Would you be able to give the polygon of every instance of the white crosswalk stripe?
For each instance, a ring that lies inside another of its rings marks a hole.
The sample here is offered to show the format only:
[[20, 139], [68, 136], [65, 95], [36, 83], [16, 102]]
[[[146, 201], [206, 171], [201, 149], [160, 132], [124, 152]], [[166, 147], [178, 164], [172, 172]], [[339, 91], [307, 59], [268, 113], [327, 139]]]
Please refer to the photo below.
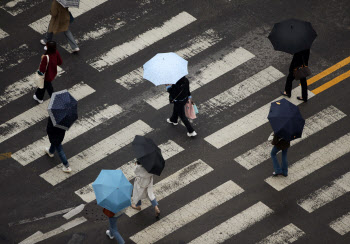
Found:
[[202, 235], [190, 242], [190, 244], [215, 243], [221, 243], [227, 240], [237, 234], [248, 228], [273, 213], [271, 209], [261, 202], [258, 202], [247, 209], [238, 214]]
[[130, 237], [131, 240], [138, 244], [148, 243], [152, 243], [160, 240], [178, 229], [194, 220], [231, 199], [245, 191], [232, 181], [228, 181], [214, 189], [196, 199], [170, 214], [162, 218], [158, 221], [151, 225], [147, 227], [143, 230]]
[[333, 221], [328, 225], [334, 230], [341, 235], [344, 235], [350, 232], [350, 212], [348, 212], [348, 213]]
[[88, 61], [91, 66], [99, 71], [102, 71], [112, 65], [113, 65], [130, 56], [145, 48], [162, 39], [190, 24], [196, 20], [194, 17], [186, 12], [183, 12], [167, 21], [160, 27], [156, 27], [138, 36], [132, 40], [128, 42], [122, 44], [113, 48], [109, 51], [93, 59]]
[[[173, 141], [170, 140], [165, 143], [164, 143], [158, 146], [161, 150], [164, 160], [167, 160], [172, 157], [183, 151], [184, 149]], [[90, 183], [90, 184], [74, 192], [81, 198], [81, 199], [88, 203], [94, 201], [95, 199], [95, 195], [92, 187], [92, 183]], [[135, 176], [134, 171], [136, 167], [134, 161], [135, 160], [132, 160], [118, 168], [118, 169], [122, 170], [124, 174], [129, 181], [135, 178]]]
[[[80, 3], [79, 8], [71, 8], [69, 9], [75, 18], [85, 13], [98, 6], [107, 1], [108, 0], [81, 0]], [[52, 15], [48, 15], [28, 25], [32, 28], [32, 29], [42, 34], [46, 33], [48, 29], [49, 23]]]
[[[153, 190], [154, 188], [154, 193], [156, 197], [157, 201], [159, 201], [165, 198], [175, 192], [186, 186], [192, 182], [209, 173], [214, 169], [201, 160], [197, 160], [177, 172], [154, 185]], [[141, 212], [130, 207], [126, 210], [126, 214], [130, 217], [136, 214]], [[144, 200], [142, 203], [142, 210], [146, 209], [147, 207], [151, 206], [150, 202]]]
[[301, 179], [332, 162], [338, 158], [350, 152], [350, 133], [347, 134], [332, 142], [320, 149], [312, 153], [308, 156], [294, 163], [288, 170], [288, 177], [275, 177], [271, 176], [264, 181], [277, 190], [280, 191]]
[[71, 177], [90, 166], [96, 163], [109, 155], [130, 144], [136, 135], [144, 135], [154, 130], [148, 125], [142, 121], [138, 120], [128, 126], [105, 139], [85, 150], [69, 159], [68, 161], [72, 168], [72, 172], [68, 174], [63, 172], [61, 169], [62, 165], [57, 166], [40, 175], [44, 179], [49, 183], [54, 186], [67, 179]]
[[7, 12], [13, 16], [15, 16], [29, 9], [34, 6], [44, 2], [44, 0], [29, 0], [31, 1], [25, 0], [12, 0], [0, 8], [4, 9]]
[[330, 186], [325, 186], [308, 195], [308, 196], [298, 201], [298, 205], [308, 212], [310, 213], [316, 210], [338, 198], [349, 192], [350, 192], [350, 172], [348, 172], [332, 182]]
[[[281, 96], [276, 99], [270, 102], [251, 113], [226, 126], [223, 128], [204, 138], [207, 142], [218, 149], [232, 142], [242, 136], [246, 134], [268, 122], [267, 117], [270, 108], [270, 104], [275, 101], [285, 98], [284, 96]], [[302, 101], [297, 100], [296, 97], [291, 97], [293, 98], [287, 99], [291, 102], [296, 105], [302, 104]], [[296, 87], [298, 88], [293, 89], [292, 94], [300, 91], [300, 87]], [[315, 95], [308, 91], [308, 98], [310, 99]]]
[[265, 238], [257, 244], [285, 244], [292, 243], [296, 241], [301, 237], [305, 235], [305, 233], [300, 229], [293, 224], [291, 223], [274, 233]]
[[[303, 131], [302, 137], [291, 142], [291, 146], [294, 145], [329, 126], [338, 121], [346, 116], [345, 114], [333, 106], [327, 108], [312, 116], [305, 121], [305, 125]], [[271, 144], [270, 140], [258, 145], [258, 146], [235, 158], [235, 161], [248, 170], [258, 165], [266, 160], [270, 158]]]
[[[192, 92], [219, 77], [232, 70], [242, 64], [255, 57], [253, 54], [241, 47], [227, 54], [221, 59], [213, 62], [206, 66], [202, 68], [198, 71], [199, 74], [190, 81], [190, 89]], [[164, 93], [158, 94], [146, 100], [146, 102], [157, 110], [169, 104], [168, 95], [165, 91]]]
[[0, 40], [8, 36], [10, 35], [4, 31], [0, 28]]
[[[17, 48], [13, 49], [6, 53], [1, 55], [0, 58], [0, 72], [4, 72], [3, 71], [14, 67], [19, 64], [23, 62], [27, 59], [37, 54], [36, 52], [32, 51], [29, 49], [27, 44], [22, 44]], [[38, 64], [40, 63], [40, 59], [38, 59]]]
[[[38, 105], [30, 109], [10, 120], [0, 125], [0, 129], [1, 133], [0, 138], [0, 143], [1, 143], [39, 122], [43, 120], [49, 116], [47, 110], [49, 100], [45, 100], [42, 104], [38, 104]], [[68, 90], [73, 97], [78, 101], [95, 92], [91, 87], [82, 82], [77, 84]]]
[[[34, 73], [32, 74], [27, 76], [18, 81], [15, 82], [8, 86], [4, 89], [4, 93], [0, 96], [0, 108], [19, 98], [28, 93], [35, 90], [37, 87], [36, 82], [35, 84], [36, 74]], [[64, 72], [60, 67], [57, 67], [57, 74], [56, 78], [61, 76]]]
[[[174, 52], [185, 59], [188, 59], [203, 51], [219, 42], [223, 38], [218, 37], [217, 33], [213, 30], [209, 29], [202, 34], [190, 40], [185, 48], [176, 51]], [[116, 82], [123, 86], [129, 90], [135, 87], [139, 84], [143, 82], [143, 67], [139, 67], [141, 68], [136, 69], [125, 75], [117, 79]]]
[[[109, 106], [104, 106], [104, 108], [98, 108], [90, 112], [82, 118], [78, 120], [74, 123], [70, 129], [69, 133], [67, 133], [62, 144], [66, 143], [72, 140], [82, 134], [85, 133], [115, 116], [122, 112], [122, 108], [117, 105], [113, 105]], [[49, 140], [47, 136], [46, 136], [39, 140], [29, 145], [12, 154], [12, 158], [24, 166], [27, 165], [45, 154], [44, 149], [45, 145], [47, 148], [50, 144]]]

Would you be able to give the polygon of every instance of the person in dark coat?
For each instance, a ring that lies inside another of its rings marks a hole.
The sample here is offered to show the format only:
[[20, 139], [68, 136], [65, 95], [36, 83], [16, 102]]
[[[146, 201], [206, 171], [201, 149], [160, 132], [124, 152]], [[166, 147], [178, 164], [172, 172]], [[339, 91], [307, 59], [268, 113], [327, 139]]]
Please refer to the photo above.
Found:
[[190, 137], [193, 137], [197, 135], [187, 118], [185, 114], [185, 105], [191, 96], [189, 85], [189, 81], [185, 76], [180, 79], [177, 83], [170, 86], [167, 86], [167, 90], [169, 93], [169, 99], [170, 103], [174, 103], [173, 112], [171, 117], [167, 119], [167, 122], [177, 126], [178, 123], [178, 117], [181, 117], [180, 118], [186, 127], [188, 131], [187, 135]]
[[65, 130], [54, 126], [50, 117], [49, 116], [47, 127], [47, 133], [51, 144], [50, 148], [46, 147], [45, 151], [50, 157], [54, 157], [54, 153], [56, 149], [57, 151], [59, 156], [64, 166], [62, 169], [64, 172], [68, 173], [72, 171], [67, 160], [65, 153], [64, 153], [62, 145], [61, 145], [65, 135]]
[[[303, 65], [308, 66], [309, 57], [310, 53], [310, 49], [307, 49], [294, 54], [292, 61], [289, 68], [289, 74], [288, 74], [285, 86], [285, 91], [281, 94], [285, 96], [291, 97], [292, 83], [294, 79], [295, 78], [293, 73], [294, 69], [295, 69]], [[302, 91], [302, 95], [301, 97], [297, 97], [298, 100], [302, 100], [307, 103], [308, 96], [307, 87], [307, 83], [306, 78], [301, 78], [300, 81]]]
[[[287, 153], [288, 149], [290, 146], [290, 142], [285, 140], [282, 138], [275, 135], [273, 135], [273, 139], [271, 143], [271, 144], [275, 146], [273, 147], [271, 152], [271, 156], [273, 163], [274, 170], [273, 175], [274, 176], [282, 175], [286, 177], [288, 174], [288, 170]], [[278, 151], [279, 151], [282, 150], [282, 168], [280, 165], [277, 159], [276, 155]]]

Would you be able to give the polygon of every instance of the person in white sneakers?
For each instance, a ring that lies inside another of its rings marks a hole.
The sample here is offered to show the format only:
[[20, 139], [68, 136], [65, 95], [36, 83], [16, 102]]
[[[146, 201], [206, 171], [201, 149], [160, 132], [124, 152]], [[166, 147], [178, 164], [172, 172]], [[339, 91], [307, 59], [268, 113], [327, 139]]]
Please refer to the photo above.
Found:
[[51, 119], [49, 116], [47, 127], [47, 133], [51, 144], [50, 148], [46, 147], [45, 151], [50, 157], [54, 157], [54, 153], [56, 149], [63, 164], [62, 170], [67, 173], [69, 173], [73, 170], [70, 167], [65, 154], [63, 150], [63, 148], [61, 144], [64, 138], [66, 130], [56, 127], [54, 127]]
[[189, 98], [192, 98], [191, 93], [189, 87], [189, 80], [184, 76], [175, 84], [165, 87], [167, 88], [167, 92], [169, 92], [169, 101], [170, 103], [174, 103], [173, 112], [171, 117], [167, 119], [167, 122], [177, 126], [178, 122], [178, 117], [181, 117], [180, 118], [186, 127], [188, 132], [187, 131], [187, 136], [192, 137], [196, 136], [197, 134], [191, 125], [187, 118], [185, 114], [185, 106]]
[[105, 208], [103, 212], [109, 217], [109, 222], [110, 226], [109, 230], [106, 231], [106, 235], [111, 239], [117, 238], [116, 239], [118, 244], [124, 244], [125, 242], [121, 235], [120, 234], [117, 227], [117, 222], [118, 218], [122, 216], [125, 213], [126, 209], [124, 209], [116, 213], [114, 213], [106, 209]]

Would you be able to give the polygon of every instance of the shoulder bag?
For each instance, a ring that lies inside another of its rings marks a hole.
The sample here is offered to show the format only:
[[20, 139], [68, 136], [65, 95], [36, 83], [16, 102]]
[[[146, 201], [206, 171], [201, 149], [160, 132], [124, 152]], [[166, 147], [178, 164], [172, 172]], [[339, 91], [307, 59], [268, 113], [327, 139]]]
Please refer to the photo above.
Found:
[[[44, 87], [44, 82], [45, 74], [40, 75], [42, 74], [41, 73], [39, 69], [38, 70], [36, 73], [36, 83], [38, 87], [38, 88], [43, 89]], [[49, 61], [49, 55], [45, 55], [47, 58], [47, 63], [46, 67], [45, 72], [46, 73], [48, 67]]]
[[303, 65], [294, 69], [293, 74], [295, 79], [298, 80], [305, 78], [311, 75], [311, 70], [308, 68], [309, 67], [305, 65], [303, 57], [302, 56], [303, 61]]
[[113, 217], [114, 217], [115, 213], [114, 213], [109, 210], [105, 208], [103, 208], [103, 212], [106, 216], [110, 218]]

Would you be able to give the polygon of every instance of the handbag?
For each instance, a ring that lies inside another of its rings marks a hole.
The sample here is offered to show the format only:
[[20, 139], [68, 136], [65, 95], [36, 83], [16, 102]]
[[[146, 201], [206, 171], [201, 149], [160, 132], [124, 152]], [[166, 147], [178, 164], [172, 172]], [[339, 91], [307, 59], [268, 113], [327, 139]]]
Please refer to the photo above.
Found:
[[106, 216], [110, 218], [113, 217], [114, 217], [115, 213], [114, 213], [109, 210], [105, 208], [103, 208], [103, 212]]
[[308, 67], [308, 66], [305, 65], [303, 57], [302, 56], [303, 61], [303, 65], [294, 69], [293, 74], [294, 78], [297, 80], [299, 80], [307, 77], [311, 75], [311, 71]]
[[185, 105], [185, 113], [186, 117], [190, 119], [194, 119], [196, 118], [196, 114], [194, 108], [193, 102], [190, 99]]
[[[38, 73], [40, 72], [38, 68], [38, 71], [36, 73], [36, 83], [38, 87], [38, 88], [43, 89], [44, 87], [44, 82], [45, 74], [42, 75]], [[45, 55], [47, 58], [47, 63], [45, 71], [46, 74], [47, 67], [48, 69], [49, 59], [49, 55]]]
[[198, 109], [195, 103], [193, 103], [193, 107], [196, 115], [197, 114], [199, 113], [198, 110]]
[[71, 12], [69, 10], [70, 19], [70, 23], [73, 23], [74, 22], [74, 18]]

